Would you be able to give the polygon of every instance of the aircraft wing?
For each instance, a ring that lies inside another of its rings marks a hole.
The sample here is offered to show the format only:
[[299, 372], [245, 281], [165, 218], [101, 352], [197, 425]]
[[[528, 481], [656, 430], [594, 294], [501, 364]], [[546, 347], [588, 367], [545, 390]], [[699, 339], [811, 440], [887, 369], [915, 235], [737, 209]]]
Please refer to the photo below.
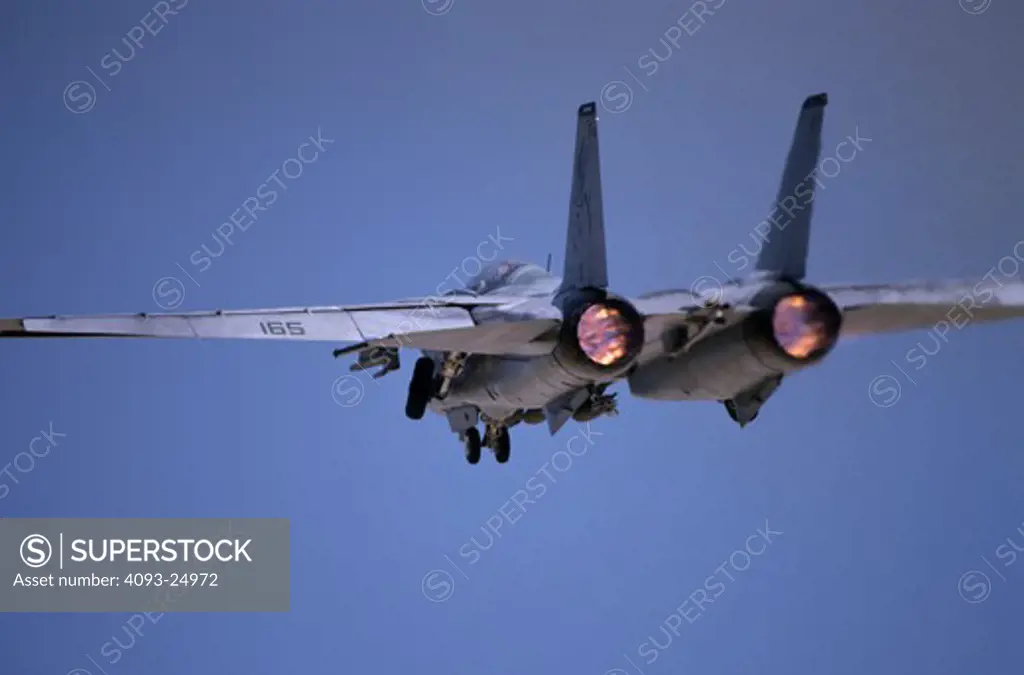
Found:
[[1017, 280], [991, 279], [984, 280], [927, 282], [897, 284], [857, 285], [823, 287], [844, 313], [842, 333], [844, 337], [932, 328], [945, 323], [946, 331], [953, 327], [960, 329], [969, 324], [1024, 317], [1024, 282]]
[[[65, 337], [123, 337], [208, 339], [223, 338], [345, 342], [359, 342], [361, 347], [382, 346], [465, 352], [481, 354], [529, 354], [550, 351], [551, 346], [531, 342], [558, 324], [557, 320], [524, 316], [520, 313], [504, 316], [496, 308], [519, 300], [499, 297], [479, 298], [452, 297], [403, 300], [398, 302], [362, 305], [203, 312], [39, 317], [0, 319], [0, 338]], [[474, 317], [473, 310], [490, 308], [488, 321], [481, 323]]]

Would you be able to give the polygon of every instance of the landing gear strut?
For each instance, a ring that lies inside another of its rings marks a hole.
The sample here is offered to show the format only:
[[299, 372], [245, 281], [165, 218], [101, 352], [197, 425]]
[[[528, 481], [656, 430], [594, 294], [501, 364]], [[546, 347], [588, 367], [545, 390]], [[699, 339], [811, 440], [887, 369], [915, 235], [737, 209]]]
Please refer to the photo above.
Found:
[[416, 420], [422, 419], [429, 403], [432, 398], [444, 399], [447, 395], [453, 380], [461, 374], [469, 354], [458, 352], [454, 352], [445, 357], [438, 367], [430, 357], [421, 357], [416, 362], [410, 383], [406, 407], [406, 414], [409, 419]]
[[468, 358], [468, 354], [460, 352], [452, 352], [446, 356], [440, 367], [437, 389], [437, 394], [438, 398], [442, 399], [446, 397], [452, 383], [463, 371]]

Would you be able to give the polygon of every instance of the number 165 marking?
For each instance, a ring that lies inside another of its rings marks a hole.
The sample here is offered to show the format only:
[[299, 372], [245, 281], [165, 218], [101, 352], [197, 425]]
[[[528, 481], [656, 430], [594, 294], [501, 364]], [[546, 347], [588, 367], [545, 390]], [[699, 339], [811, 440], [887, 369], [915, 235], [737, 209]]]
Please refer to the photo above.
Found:
[[306, 335], [306, 330], [300, 321], [280, 322], [282, 321], [269, 321], [267, 322], [260, 322], [260, 327], [263, 334], [274, 336], [302, 336]]

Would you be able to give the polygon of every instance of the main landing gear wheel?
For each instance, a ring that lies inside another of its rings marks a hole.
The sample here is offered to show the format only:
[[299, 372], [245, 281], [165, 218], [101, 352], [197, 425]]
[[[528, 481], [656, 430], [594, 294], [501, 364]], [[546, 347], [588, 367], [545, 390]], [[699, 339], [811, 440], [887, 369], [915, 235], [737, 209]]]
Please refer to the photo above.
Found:
[[479, 431], [474, 427], [469, 429], [465, 433], [465, 456], [469, 464], [474, 465], [479, 462], [481, 455], [481, 437]]
[[510, 435], [507, 428], [502, 428], [497, 434], [494, 440], [494, 448], [495, 458], [498, 463], [503, 464], [509, 461], [511, 446]]
[[432, 359], [422, 356], [415, 364], [414, 371], [410, 382], [406, 407], [406, 414], [409, 419], [418, 420], [423, 418], [429, 401], [433, 393], [434, 385], [434, 363]]

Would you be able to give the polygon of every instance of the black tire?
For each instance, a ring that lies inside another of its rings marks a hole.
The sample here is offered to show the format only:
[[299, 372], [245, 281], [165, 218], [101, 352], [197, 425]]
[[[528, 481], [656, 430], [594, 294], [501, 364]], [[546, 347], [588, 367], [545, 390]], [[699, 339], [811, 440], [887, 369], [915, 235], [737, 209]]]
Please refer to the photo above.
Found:
[[480, 461], [481, 453], [481, 438], [478, 430], [474, 427], [469, 429], [465, 433], [465, 456], [468, 463], [474, 465]]
[[495, 458], [498, 463], [503, 464], [509, 461], [511, 446], [510, 434], [508, 428], [502, 428], [495, 440]]
[[423, 418], [434, 389], [434, 363], [432, 359], [426, 357], [422, 357], [416, 362], [410, 383], [406, 406], [406, 416], [412, 420], [419, 420]]

